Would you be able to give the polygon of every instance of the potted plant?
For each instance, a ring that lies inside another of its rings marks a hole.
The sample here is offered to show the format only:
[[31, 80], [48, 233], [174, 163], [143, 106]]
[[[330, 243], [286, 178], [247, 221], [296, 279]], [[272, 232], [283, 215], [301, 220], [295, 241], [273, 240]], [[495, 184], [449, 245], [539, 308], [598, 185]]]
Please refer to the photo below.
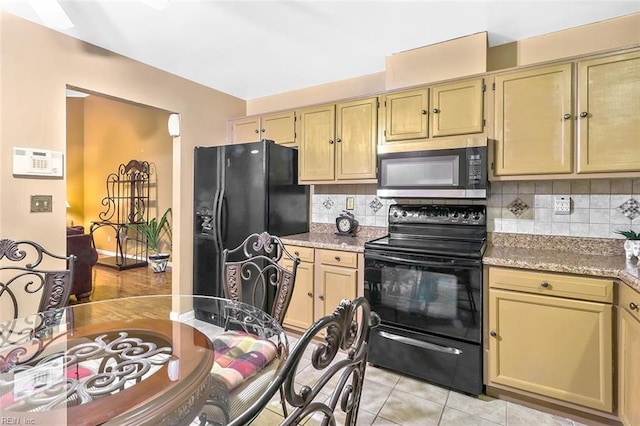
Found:
[[148, 257], [154, 272], [165, 272], [170, 254], [161, 252], [160, 247], [163, 241], [163, 237], [166, 235], [169, 246], [171, 245], [171, 225], [169, 221], [169, 216], [171, 213], [171, 208], [168, 208], [164, 213], [159, 220], [154, 217], [149, 222], [128, 225], [128, 228], [134, 229], [143, 236], [151, 253]]
[[632, 256], [635, 256], [640, 259], [640, 233], [637, 233], [632, 230], [621, 231], [619, 230], [614, 232], [624, 236], [626, 240], [624, 244], [626, 259], [631, 259]]

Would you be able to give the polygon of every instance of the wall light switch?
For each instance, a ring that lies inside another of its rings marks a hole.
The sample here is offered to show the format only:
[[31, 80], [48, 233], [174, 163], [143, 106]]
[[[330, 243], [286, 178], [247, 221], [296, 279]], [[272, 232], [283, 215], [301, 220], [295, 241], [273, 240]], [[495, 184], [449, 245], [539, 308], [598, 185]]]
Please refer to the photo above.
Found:
[[354, 210], [354, 197], [347, 197], [346, 200], [346, 209], [349, 210]]
[[569, 215], [571, 208], [571, 200], [569, 196], [554, 196], [554, 215]]
[[52, 195], [31, 195], [30, 206], [30, 212], [52, 212]]

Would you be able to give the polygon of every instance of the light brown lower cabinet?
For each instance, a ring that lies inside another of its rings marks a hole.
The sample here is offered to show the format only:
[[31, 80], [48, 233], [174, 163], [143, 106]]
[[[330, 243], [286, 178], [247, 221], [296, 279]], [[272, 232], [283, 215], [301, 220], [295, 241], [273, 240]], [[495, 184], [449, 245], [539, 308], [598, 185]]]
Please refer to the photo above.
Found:
[[[292, 246], [286, 246], [287, 250], [293, 255], [301, 259], [297, 269], [294, 289], [288, 310], [285, 316], [284, 323], [299, 329], [306, 329], [313, 323], [314, 279], [314, 248]], [[293, 261], [283, 261], [285, 267], [291, 269]]]
[[[489, 271], [489, 384], [497, 384], [609, 413], [613, 412], [613, 315], [612, 280], [585, 278], [575, 276], [491, 267]], [[586, 290], [581, 293], [581, 285]]]
[[[342, 299], [354, 299], [357, 293], [358, 279], [362, 274], [358, 268], [362, 265], [361, 254], [354, 252], [339, 251], [287, 245], [287, 250], [302, 260], [298, 267], [292, 298], [283, 324], [299, 330], [307, 329], [314, 321], [326, 315], [332, 314]], [[290, 267], [290, 263], [285, 263], [285, 266]]]
[[640, 293], [621, 283], [620, 290], [618, 341], [618, 414], [622, 423], [626, 426], [640, 425]]

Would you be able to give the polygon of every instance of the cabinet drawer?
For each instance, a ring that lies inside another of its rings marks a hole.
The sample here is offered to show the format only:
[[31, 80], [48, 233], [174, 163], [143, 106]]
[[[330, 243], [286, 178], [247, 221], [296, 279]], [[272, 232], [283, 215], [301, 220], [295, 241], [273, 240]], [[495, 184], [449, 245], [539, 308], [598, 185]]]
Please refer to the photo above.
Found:
[[295, 246], [289, 245], [285, 245], [286, 249], [293, 255], [299, 258], [303, 262], [309, 262], [314, 263], [314, 249], [309, 247]]
[[538, 272], [523, 270], [500, 268], [489, 268], [489, 284], [491, 288], [498, 288], [531, 293], [609, 303], [613, 302], [613, 280], [608, 279], [592, 278], [562, 274]]
[[329, 250], [321, 250], [320, 255], [320, 260], [322, 264], [339, 266], [357, 268], [357, 253], [353, 252], [348, 252]]
[[640, 293], [636, 291], [624, 283], [619, 284], [620, 301], [619, 306], [623, 308], [633, 316], [636, 320], [640, 321]]

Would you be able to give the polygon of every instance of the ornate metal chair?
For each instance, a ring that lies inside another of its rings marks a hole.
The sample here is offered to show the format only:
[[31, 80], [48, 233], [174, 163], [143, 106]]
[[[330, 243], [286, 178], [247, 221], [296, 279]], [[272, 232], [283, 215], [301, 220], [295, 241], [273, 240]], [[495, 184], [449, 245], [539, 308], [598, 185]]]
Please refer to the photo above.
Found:
[[[275, 295], [273, 299], [273, 305], [270, 311], [272, 317], [282, 325], [292, 295], [297, 269], [300, 259], [290, 254], [287, 250], [279, 237], [263, 232], [249, 235], [239, 246], [231, 250], [225, 249], [222, 256], [223, 268], [223, 279], [226, 297], [232, 300], [248, 303], [267, 312], [271, 292], [275, 289]], [[287, 259], [293, 263], [291, 269], [285, 268], [281, 262]]]
[[[292, 297], [297, 268], [301, 260], [288, 252], [279, 237], [263, 232], [249, 235], [239, 246], [233, 249], [225, 249], [222, 256], [223, 268], [223, 278], [225, 294], [228, 299], [249, 304], [264, 311], [270, 312], [272, 318], [282, 324]], [[226, 328], [230, 328], [230, 322], [234, 323], [234, 328], [260, 336], [260, 332], [254, 325], [251, 330], [246, 330], [244, 318], [245, 312], [239, 311], [237, 315], [228, 311]], [[286, 344], [278, 349], [277, 356], [283, 359], [287, 356], [288, 348]], [[283, 390], [281, 396], [283, 412], [287, 415], [287, 410]], [[288, 260], [292, 266], [288, 270], [283, 264], [283, 260]], [[271, 301], [271, 293], [275, 293]], [[270, 302], [272, 307], [268, 309]]]
[[[304, 333], [292, 350], [288, 358], [280, 367], [275, 377], [259, 399], [231, 422], [224, 418], [220, 424], [234, 426], [245, 425], [254, 421], [265, 408], [275, 393], [283, 387], [287, 402], [293, 407], [293, 411], [282, 421], [281, 425], [295, 425], [303, 423], [314, 414], [320, 414], [319, 422], [323, 425], [336, 424], [336, 409], [346, 414], [345, 425], [353, 426], [357, 425], [357, 417], [364, 380], [368, 356], [371, 329], [379, 325], [381, 319], [372, 311], [366, 299], [361, 297], [354, 300], [343, 300], [332, 314], [317, 321]], [[314, 344], [311, 363], [315, 369], [324, 371], [311, 386], [301, 386], [296, 392], [295, 379], [299, 365], [307, 348]], [[201, 423], [208, 424], [206, 416], [200, 416]], [[343, 351], [344, 357], [337, 357], [339, 350]], [[329, 383], [337, 383], [333, 389], [329, 389]], [[337, 377], [337, 382], [331, 378]], [[320, 339], [325, 341], [319, 344]], [[326, 398], [328, 392], [330, 397]]]
[[[75, 255], [59, 256], [44, 249], [40, 244], [28, 240], [18, 241], [7, 239], [0, 239], [0, 307], [3, 314], [1, 320], [8, 320], [26, 316], [38, 312], [52, 311], [68, 304], [73, 276]], [[54, 265], [56, 261], [66, 261], [66, 269], [46, 269], [44, 265]]]

